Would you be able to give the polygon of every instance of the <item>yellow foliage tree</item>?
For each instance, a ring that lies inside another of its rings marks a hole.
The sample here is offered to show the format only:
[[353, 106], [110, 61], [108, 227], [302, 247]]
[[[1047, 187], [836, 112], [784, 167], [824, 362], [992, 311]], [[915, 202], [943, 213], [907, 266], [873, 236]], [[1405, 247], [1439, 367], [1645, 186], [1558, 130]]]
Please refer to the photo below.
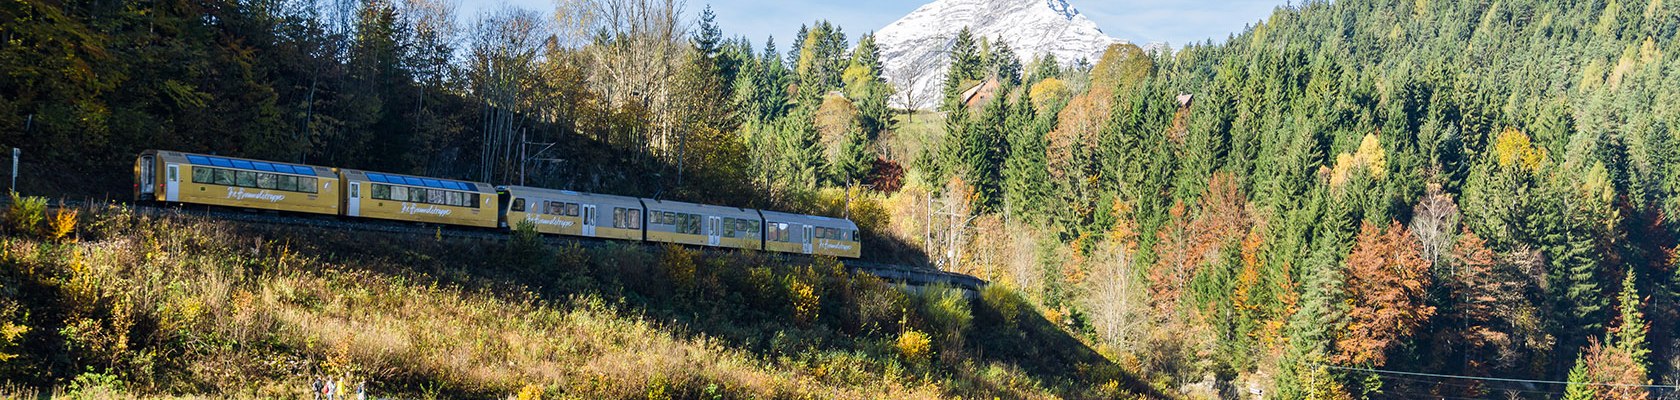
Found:
[[1366, 134], [1362, 139], [1360, 144], [1354, 154], [1343, 153], [1338, 154], [1330, 177], [1332, 186], [1339, 187], [1345, 184], [1353, 172], [1364, 169], [1369, 177], [1380, 180], [1386, 176], [1387, 166], [1386, 154], [1376, 134]]
[[1546, 150], [1533, 144], [1529, 136], [1523, 132], [1514, 128], [1507, 128], [1496, 137], [1493, 149], [1493, 156], [1498, 165], [1503, 168], [1515, 168], [1532, 173], [1537, 172], [1547, 159], [1548, 155]]
[[1047, 78], [1033, 85], [1029, 92], [1029, 97], [1036, 110], [1048, 110], [1050, 106], [1058, 103], [1067, 101], [1071, 97], [1071, 92], [1068, 86], [1064, 81], [1054, 78]]

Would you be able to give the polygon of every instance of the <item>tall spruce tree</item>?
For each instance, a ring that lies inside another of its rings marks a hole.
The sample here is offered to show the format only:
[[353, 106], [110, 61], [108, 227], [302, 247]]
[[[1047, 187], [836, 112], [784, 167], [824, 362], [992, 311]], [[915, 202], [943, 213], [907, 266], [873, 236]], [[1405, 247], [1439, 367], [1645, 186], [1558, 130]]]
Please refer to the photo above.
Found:
[[981, 61], [983, 56], [971, 31], [966, 26], [957, 34], [950, 49], [948, 60], [949, 65], [943, 87], [943, 99], [940, 109], [947, 112], [951, 112], [962, 109], [963, 105], [959, 96], [973, 83], [984, 78], [984, 66]]

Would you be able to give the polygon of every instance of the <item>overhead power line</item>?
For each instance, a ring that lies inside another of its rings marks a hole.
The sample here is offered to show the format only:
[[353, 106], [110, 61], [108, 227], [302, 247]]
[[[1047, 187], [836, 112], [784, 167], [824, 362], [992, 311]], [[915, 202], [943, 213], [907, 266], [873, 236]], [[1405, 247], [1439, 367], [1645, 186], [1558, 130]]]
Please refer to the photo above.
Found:
[[1656, 385], [1634, 384], [1589, 382], [1577, 382], [1542, 380], [1484, 377], [1413, 372], [1354, 367], [1347, 367], [1324, 364], [1317, 364], [1330, 369], [1372, 373], [1444, 379], [1472, 380], [1520, 383], [1558, 385], [1576, 385], [1643, 388], [1648, 389], [1658, 389], [1675, 390], [1680, 389], [1680, 385]]

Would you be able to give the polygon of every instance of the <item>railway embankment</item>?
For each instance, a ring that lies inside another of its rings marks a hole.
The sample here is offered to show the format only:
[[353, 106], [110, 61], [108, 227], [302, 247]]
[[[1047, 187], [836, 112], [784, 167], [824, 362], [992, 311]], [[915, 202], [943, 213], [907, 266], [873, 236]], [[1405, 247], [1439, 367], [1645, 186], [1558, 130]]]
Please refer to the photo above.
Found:
[[1003, 288], [987, 288], [977, 297], [939, 284], [912, 291], [827, 258], [781, 259], [755, 253], [703, 252], [672, 246], [553, 244], [528, 231], [507, 239], [412, 235], [376, 235], [317, 226], [251, 223], [189, 215], [153, 215], [118, 206], [48, 208], [30, 201], [13, 201], [0, 230], [0, 381], [11, 382], [0, 395], [34, 396], [37, 392], [120, 397], [306, 398], [316, 391], [366, 392], [370, 398], [1053, 398], [1133, 397], [1148, 390]]

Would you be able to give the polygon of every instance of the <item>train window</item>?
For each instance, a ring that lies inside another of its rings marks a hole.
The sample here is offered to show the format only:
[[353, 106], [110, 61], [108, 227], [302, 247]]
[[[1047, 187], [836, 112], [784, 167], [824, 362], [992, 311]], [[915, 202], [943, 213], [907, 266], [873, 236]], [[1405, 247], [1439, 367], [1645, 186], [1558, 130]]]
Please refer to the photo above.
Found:
[[510, 206], [510, 210], [516, 212], [525, 212], [525, 199], [521, 198], [516, 198], [512, 201], [512, 205]]
[[627, 222], [622, 208], [613, 208], [613, 227], [622, 229], [626, 228]]
[[426, 190], [419, 188], [407, 188], [409, 192], [409, 201], [415, 203], [427, 203]]
[[393, 187], [391, 195], [393, 201], [406, 202], [410, 200], [410, 192], [408, 188], [398, 187]]
[[258, 173], [256, 177], [256, 182], [259, 188], [266, 189], [274, 189], [278, 188], [278, 183], [276, 175], [265, 173]]
[[233, 186], [235, 183], [234, 172], [230, 170], [220, 169], [215, 169], [213, 172], [214, 181], [216, 185], [229, 186]]
[[480, 199], [479, 194], [475, 193], [469, 194], [467, 199], [469, 203], [468, 207], [475, 208], [480, 208]]
[[379, 200], [390, 200], [391, 192], [391, 188], [389, 185], [377, 184], [372, 184], [372, 198]]
[[565, 203], [565, 215], [572, 217], [577, 217], [579, 213], [579, 205], [576, 203]]
[[256, 187], [256, 173], [247, 171], [236, 171], [236, 181], [238, 186], [247, 187]]
[[723, 222], [723, 236], [728, 237], [735, 237], [737, 230], [736, 221], [732, 218], [725, 218]]
[[193, 169], [192, 183], [204, 184], [211, 183], [213, 180], [212, 176], [213, 172], [211, 168], [195, 167]]
[[635, 209], [629, 209], [625, 209], [629, 222], [627, 228], [630, 229], [642, 229], [642, 216], [639, 210]]
[[301, 191], [307, 193], [317, 193], [319, 188], [317, 186], [317, 178], [309, 177], [298, 177], [298, 186]]
[[278, 189], [285, 191], [298, 191], [297, 184], [297, 177], [288, 175], [286, 176], [278, 176]]
[[444, 191], [433, 189], [426, 189], [426, 198], [428, 203], [442, 205], [447, 204], [447, 198]]

